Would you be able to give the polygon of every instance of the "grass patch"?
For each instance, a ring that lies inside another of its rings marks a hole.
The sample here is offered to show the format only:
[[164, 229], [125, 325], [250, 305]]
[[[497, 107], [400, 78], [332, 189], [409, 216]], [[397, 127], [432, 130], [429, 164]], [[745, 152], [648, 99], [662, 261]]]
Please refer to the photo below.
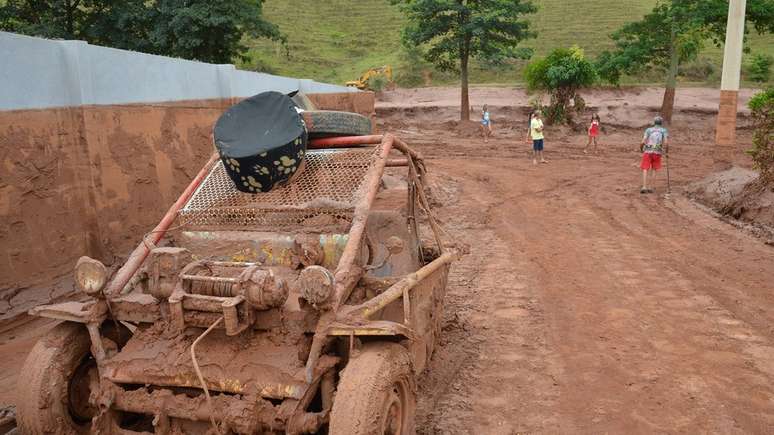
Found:
[[[276, 23], [289, 39], [289, 57], [280, 44], [259, 40], [250, 42], [249, 60], [238, 64], [241, 69], [269, 69], [279, 74], [340, 84], [355, 79], [368, 68], [391, 64], [397, 77], [401, 72], [402, 49], [400, 35], [405, 20], [397, 7], [390, 5], [389, 0], [331, 0], [319, 1], [297, 0], [265, 0], [264, 13], [271, 22]], [[527, 41], [524, 45], [534, 49], [537, 56], [543, 56], [555, 48], [576, 44], [583, 48], [587, 57], [593, 58], [603, 50], [613, 48], [608, 35], [625, 23], [639, 19], [655, 5], [656, 0], [534, 0], [539, 9], [530, 19], [538, 35], [537, 39]], [[487, 67], [473, 63], [470, 76], [473, 83], [520, 83], [525, 62], [518, 61], [498, 68]], [[700, 57], [700, 64], [687, 69], [695, 74], [685, 80], [703, 82], [712, 86], [719, 84], [722, 61], [722, 48], [717, 48], [708, 43]], [[749, 36], [750, 54], [745, 54], [743, 61], [746, 67], [755, 52], [774, 56], [774, 35], [759, 35], [753, 31]], [[432, 71], [432, 85], [457, 84], [457, 77]], [[705, 64], [713, 66], [715, 73], [702, 80], [695, 78], [696, 70], [701, 71]], [[653, 76], [638, 78], [628, 78], [625, 83], [652, 82]]]

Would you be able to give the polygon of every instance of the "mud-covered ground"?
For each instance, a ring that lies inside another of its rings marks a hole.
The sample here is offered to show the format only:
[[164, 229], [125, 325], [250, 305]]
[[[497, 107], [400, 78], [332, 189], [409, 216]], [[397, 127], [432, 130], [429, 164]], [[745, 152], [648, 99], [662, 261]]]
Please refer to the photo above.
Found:
[[[494, 139], [486, 144], [464, 126], [417, 113], [421, 126], [397, 118], [397, 128], [428, 157], [439, 213], [450, 235], [470, 245], [470, 254], [453, 268], [442, 345], [421, 383], [419, 419], [421, 433], [648, 433], [661, 432], [770, 433], [774, 418], [774, 248], [744, 230], [720, 220], [682, 195], [682, 188], [712, 172], [712, 140], [714, 116], [688, 110], [676, 116], [672, 134], [670, 173], [673, 194], [665, 199], [666, 173], [659, 176], [656, 194], [640, 195], [637, 145], [640, 129], [608, 126], [599, 154], [584, 154], [585, 134], [549, 127], [546, 134], [548, 164], [533, 166], [523, 136], [521, 110], [513, 109], [514, 117], [503, 116]], [[741, 131], [735, 164], [750, 166], [741, 150], [749, 146], [749, 131]], [[629, 117], [624, 124], [648, 123], [648, 108], [635, 108], [643, 117]], [[599, 112], [616, 112], [621, 109], [600, 101]], [[393, 108], [386, 107], [388, 123]]]
[[[654, 195], [639, 194], [639, 129], [660, 101], [631, 108], [622, 103], [636, 100], [620, 94], [618, 103], [598, 94], [587, 100], [607, 118], [619, 120], [607, 125], [599, 153], [583, 154], [584, 133], [550, 126], [546, 130], [547, 164], [533, 165], [524, 138], [524, 102], [515, 95], [513, 107], [497, 104], [495, 137], [486, 144], [474, 134], [475, 125], [454, 122], [456, 100], [449, 89], [386, 94], [376, 110], [382, 129], [394, 131], [425, 155], [434, 191], [432, 200], [449, 237], [469, 245], [471, 252], [452, 268], [441, 344], [429, 369], [420, 378], [418, 431], [425, 434], [598, 433], [708, 432], [721, 433], [768, 433], [774, 425], [774, 250], [764, 239], [720, 220], [685, 197], [682, 188], [712, 172], [712, 128], [715, 116], [703, 112], [712, 105], [712, 93], [697, 97], [702, 103], [684, 97], [674, 124], [669, 165], [673, 194], [665, 199], [666, 176], [662, 171]], [[0, 329], [0, 404], [13, 402], [13, 385], [24, 356], [47, 325], [38, 321]], [[750, 131], [742, 131], [735, 164], [750, 166], [741, 150], [750, 143]], [[474, 90], [474, 102], [495, 98], [496, 90]]]

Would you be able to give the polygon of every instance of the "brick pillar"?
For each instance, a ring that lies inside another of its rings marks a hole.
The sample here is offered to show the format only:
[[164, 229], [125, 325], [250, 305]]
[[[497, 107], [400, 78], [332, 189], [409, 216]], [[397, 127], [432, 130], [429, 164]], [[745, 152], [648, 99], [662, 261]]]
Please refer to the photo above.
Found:
[[721, 90], [719, 107], [716, 125], [716, 131], [715, 140], [716, 148], [714, 153], [714, 158], [717, 169], [725, 169], [729, 166], [735, 151], [738, 91], [734, 90]]

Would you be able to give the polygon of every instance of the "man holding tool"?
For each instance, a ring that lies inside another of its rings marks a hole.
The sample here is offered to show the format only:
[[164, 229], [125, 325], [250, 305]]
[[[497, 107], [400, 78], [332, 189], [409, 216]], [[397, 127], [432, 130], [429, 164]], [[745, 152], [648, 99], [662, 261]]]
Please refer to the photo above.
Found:
[[642, 170], [642, 187], [639, 193], [653, 193], [653, 189], [648, 187], [648, 175], [650, 172], [650, 184], [653, 185], [655, 175], [655, 171], [661, 169], [661, 156], [665, 147], [668, 146], [668, 130], [662, 126], [663, 120], [661, 116], [656, 116], [653, 122], [653, 126], [646, 129], [639, 149], [643, 153], [640, 166]]

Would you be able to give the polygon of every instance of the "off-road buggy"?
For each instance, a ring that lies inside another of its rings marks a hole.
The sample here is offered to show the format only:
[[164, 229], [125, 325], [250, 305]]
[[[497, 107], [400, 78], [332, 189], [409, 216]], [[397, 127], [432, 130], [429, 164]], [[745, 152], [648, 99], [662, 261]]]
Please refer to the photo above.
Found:
[[415, 376], [425, 368], [438, 338], [448, 269], [457, 253], [445, 247], [425, 195], [425, 169], [420, 155], [391, 134], [380, 136], [336, 137], [312, 140], [307, 154], [306, 169], [293, 182], [270, 192], [253, 195], [238, 192], [226, 175], [222, 162], [214, 154], [153, 231], [148, 233], [120, 269], [110, 276], [103, 264], [83, 256], [75, 268], [76, 283], [87, 297], [83, 301], [39, 306], [31, 314], [62, 320], [35, 345], [19, 378], [18, 421], [22, 433], [255, 433], [408, 434], [414, 432]]

